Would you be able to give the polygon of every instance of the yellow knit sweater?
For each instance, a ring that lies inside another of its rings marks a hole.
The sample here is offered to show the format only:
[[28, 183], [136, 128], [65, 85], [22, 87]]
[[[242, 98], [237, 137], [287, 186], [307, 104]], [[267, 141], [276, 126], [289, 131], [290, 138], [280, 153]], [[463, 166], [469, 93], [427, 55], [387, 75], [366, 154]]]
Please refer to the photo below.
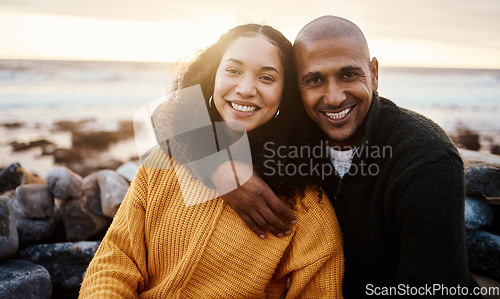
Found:
[[290, 236], [279, 238], [269, 235], [264, 241], [254, 234], [231, 208], [218, 198], [192, 206], [186, 206], [178, 182], [179, 178], [191, 180], [191, 193], [183, 196], [205, 195], [214, 191], [191, 177], [189, 171], [176, 164], [176, 169], [160, 169], [169, 163], [176, 163], [158, 149], [139, 170], [127, 194], [88, 269], [80, 290], [80, 298], [279, 298], [285, 289], [288, 276], [291, 282], [286, 298], [342, 298], [341, 292], [344, 266], [341, 232], [334, 212], [327, 198], [318, 203], [318, 191], [313, 188], [306, 190], [306, 195], [294, 210], [297, 221]]

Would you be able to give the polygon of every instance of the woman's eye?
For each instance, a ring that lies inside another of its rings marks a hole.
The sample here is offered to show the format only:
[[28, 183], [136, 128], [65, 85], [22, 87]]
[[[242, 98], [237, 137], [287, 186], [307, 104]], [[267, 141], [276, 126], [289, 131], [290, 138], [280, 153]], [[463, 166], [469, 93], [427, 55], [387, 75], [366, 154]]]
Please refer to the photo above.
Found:
[[234, 68], [229, 68], [225, 70], [227, 71], [226, 72], [230, 73], [231, 74], [240, 74], [240, 71], [238, 69]]
[[274, 78], [272, 76], [268, 75], [262, 75], [258, 77], [260, 78], [259, 79], [270, 82], [273, 82], [274, 80]]

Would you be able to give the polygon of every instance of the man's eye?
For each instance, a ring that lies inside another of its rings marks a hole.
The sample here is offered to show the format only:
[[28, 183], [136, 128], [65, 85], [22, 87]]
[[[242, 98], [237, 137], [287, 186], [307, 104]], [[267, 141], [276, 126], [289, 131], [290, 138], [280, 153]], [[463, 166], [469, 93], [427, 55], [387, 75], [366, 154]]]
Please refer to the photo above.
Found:
[[349, 72], [342, 75], [343, 80], [344, 79], [349, 79], [353, 78], [357, 76], [357, 74], [352, 72]]
[[309, 85], [315, 86], [316, 85], [320, 85], [323, 81], [323, 79], [321, 78], [311, 78], [307, 80], [306, 79], [306, 84]]

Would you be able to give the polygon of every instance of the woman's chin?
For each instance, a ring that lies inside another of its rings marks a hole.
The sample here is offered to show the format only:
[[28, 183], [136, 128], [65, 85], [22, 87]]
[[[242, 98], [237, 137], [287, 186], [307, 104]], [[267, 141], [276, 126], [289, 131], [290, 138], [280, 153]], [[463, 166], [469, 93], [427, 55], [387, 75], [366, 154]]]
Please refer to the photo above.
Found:
[[[228, 127], [228, 128], [234, 131], [241, 132], [249, 131], [250, 130], [254, 128], [250, 128], [247, 124], [247, 126], [239, 122], [231, 121], [226, 123]], [[246, 128], [249, 127], [249, 129]]]

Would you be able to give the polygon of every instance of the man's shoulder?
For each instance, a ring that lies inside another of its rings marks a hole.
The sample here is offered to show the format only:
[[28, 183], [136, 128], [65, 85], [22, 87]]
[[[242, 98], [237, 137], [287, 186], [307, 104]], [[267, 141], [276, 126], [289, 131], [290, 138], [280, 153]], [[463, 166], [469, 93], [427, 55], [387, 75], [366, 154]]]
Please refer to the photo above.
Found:
[[385, 98], [381, 98], [380, 112], [382, 122], [385, 122], [385, 126], [391, 128], [390, 138], [396, 140], [405, 141], [416, 146], [431, 143], [437, 143], [441, 146], [450, 147], [454, 147], [453, 143], [447, 133], [437, 124], [429, 118], [409, 109], [404, 108], [397, 105], [393, 102]]
[[378, 125], [382, 126], [388, 132], [383, 145], [390, 146], [396, 155], [412, 156], [416, 159], [429, 160], [436, 160], [446, 156], [448, 157], [452, 156], [456, 158], [460, 156], [453, 142], [446, 132], [437, 124], [430, 119], [414, 111], [398, 106], [393, 102], [385, 98], [380, 98], [380, 116]]

